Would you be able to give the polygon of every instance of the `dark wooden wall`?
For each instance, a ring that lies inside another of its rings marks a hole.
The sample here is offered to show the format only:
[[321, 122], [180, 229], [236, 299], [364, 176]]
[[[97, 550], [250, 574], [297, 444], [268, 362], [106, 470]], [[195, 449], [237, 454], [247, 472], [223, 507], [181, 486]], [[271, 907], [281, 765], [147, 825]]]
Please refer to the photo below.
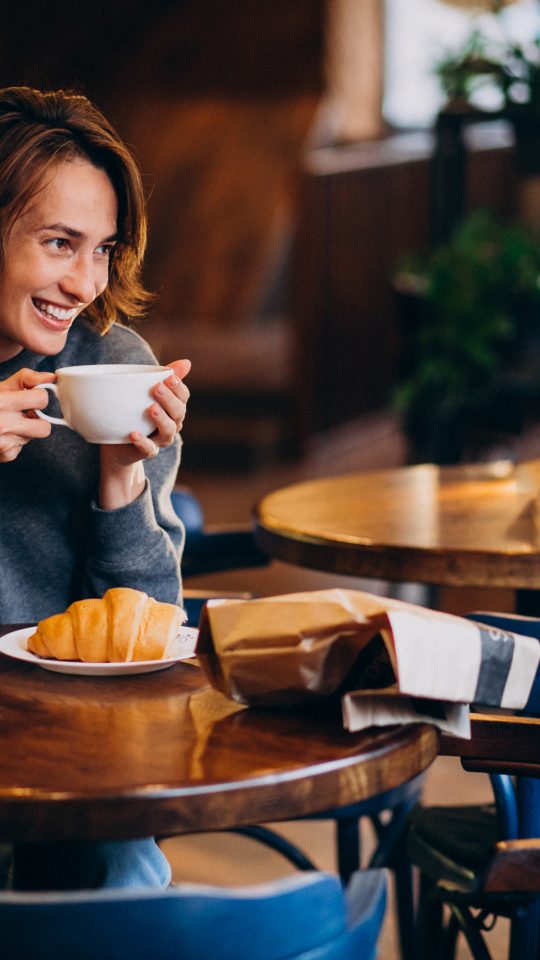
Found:
[[323, 86], [324, 0], [235, 0], [94, 0], [91, 4], [57, 0], [51, 4], [30, 0], [17, 4], [0, 0], [0, 83], [75, 88], [89, 95], [106, 112], [139, 155], [150, 197], [150, 235], [145, 276], [149, 285], [160, 293], [158, 313], [167, 317], [167, 334], [172, 338], [184, 319], [228, 326], [244, 321], [257, 308], [276, 237], [291, 197], [291, 179]]
[[[404, 331], [391, 279], [397, 263], [404, 254], [428, 248], [430, 241], [430, 188], [432, 172], [433, 137], [427, 134], [398, 134], [381, 141], [348, 147], [331, 147], [313, 151], [306, 159], [299, 204], [299, 220], [295, 251], [295, 295], [293, 313], [296, 336], [296, 369], [303, 374], [296, 402], [299, 435], [307, 436], [389, 404], [395, 384]], [[508, 216], [515, 209], [517, 181], [510, 130], [485, 127], [471, 135], [467, 167], [466, 206], [487, 206]]]
[[71, 0], [57, 0], [49, 5], [40, 0], [25, 0], [17, 4], [9, 0], [0, 0], [0, 13], [2, 17], [0, 77], [2, 83], [26, 83], [42, 86], [76, 86], [98, 101], [110, 103], [121, 90], [137, 95], [151, 88], [168, 96], [208, 95], [249, 97], [289, 95], [293, 91], [301, 94], [321, 87], [325, 5], [323, 0], [194, 0], [95, 0], [91, 3], [75, 3]]

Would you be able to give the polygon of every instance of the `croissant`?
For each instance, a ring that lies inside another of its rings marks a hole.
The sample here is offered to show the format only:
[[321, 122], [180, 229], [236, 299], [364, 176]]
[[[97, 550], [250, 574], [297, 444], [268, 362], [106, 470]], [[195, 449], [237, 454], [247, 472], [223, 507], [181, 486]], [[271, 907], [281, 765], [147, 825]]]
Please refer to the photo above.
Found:
[[129, 588], [110, 588], [101, 599], [84, 599], [72, 603], [65, 612], [40, 620], [35, 632], [28, 640], [28, 650], [41, 657], [62, 660], [79, 660], [85, 662], [125, 662], [166, 659], [174, 655], [176, 638], [184, 618], [182, 609], [173, 604], [158, 602], [143, 592]]

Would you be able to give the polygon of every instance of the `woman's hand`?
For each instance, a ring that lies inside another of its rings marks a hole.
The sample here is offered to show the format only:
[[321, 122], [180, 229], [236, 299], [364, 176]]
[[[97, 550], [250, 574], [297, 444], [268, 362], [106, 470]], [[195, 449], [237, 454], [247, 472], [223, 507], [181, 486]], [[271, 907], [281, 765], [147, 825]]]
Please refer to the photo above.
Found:
[[142, 461], [155, 457], [161, 449], [172, 445], [184, 422], [189, 392], [182, 379], [190, 372], [191, 361], [184, 359], [167, 364], [171, 369], [171, 376], [153, 388], [152, 393], [156, 402], [150, 406], [148, 412], [156, 428], [148, 438], [136, 432], [130, 435], [131, 444], [105, 445], [100, 448], [101, 469], [100, 478], [99, 505], [104, 509], [114, 509], [128, 504], [138, 497], [143, 490], [145, 479]]
[[138, 450], [140, 455], [138, 459], [156, 456], [161, 448], [170, 446], [182, 428], [186, 413], [189, 391], [183, 382], [183, 378], [188, 374], [192, 363], [188, 360], [179, 360], [167, 365], [172, 369], [172, 375], [154, 387], [152, 393], [156, 401], [149, 409], [149, 414], [156, 427], [155, 431], [149, 437], [145, 437], [140, 434], [132, 434], [131, 439], [134, 447]]
[[51, 431], [50, 423], [36, 417], [33, 411], [47, 407], [50, 398], [46, 390], [39, 390], [39, 384], [52, 382], [56, 379], [55, 374], [35, 371], [25, 368], [0, 383], [0, 462], [10, 462], [16, 459], [23, 447], [33, 439], [47, 437]]

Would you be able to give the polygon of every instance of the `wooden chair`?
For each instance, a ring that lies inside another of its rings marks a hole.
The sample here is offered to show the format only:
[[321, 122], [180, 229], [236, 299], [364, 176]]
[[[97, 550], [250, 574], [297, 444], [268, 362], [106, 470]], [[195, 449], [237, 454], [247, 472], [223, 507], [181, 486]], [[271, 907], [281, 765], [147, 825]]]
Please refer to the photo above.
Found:
[[[475, 960], [490, 960], [483, 933], [490, 917], [506, 916], [511, 919], [509, 960], [537, 960], [540, 954], [540, 719], [529, 714], [540, 713], [540, 669], [525, 710], [518, 714], [472, 714], [472, 740], [464, 741], [446, 736], [442, 737], [441, 754], [460, 756], [464, 770], [489, 773], [494, 794], [494, 803], [483, 806], [445, 806], [417, 809], [411, 814], [408, 848], [412, 863], [419, 868], [421, 878], [417, 928], [418, 936], [417, 953], [419, 960], [451, 960], [455, 953], [457, 937], [461, 931]], [[470, 617], [500, 629], [540, 637], [540, 619], [480, 613]], [[444, 907], [450, 918], [446, 923]]]
[[0, 894], [0, 955], [3, 960], [175, 960], [374, 960], [385, 909], [386, 893], [385, 871], [356, 873], [345, 893], [335, 875], [319, 873], [292, 876], [258, 886], [231, 889], [188, 884], [158, 892], [112, 890], [57, 894]]

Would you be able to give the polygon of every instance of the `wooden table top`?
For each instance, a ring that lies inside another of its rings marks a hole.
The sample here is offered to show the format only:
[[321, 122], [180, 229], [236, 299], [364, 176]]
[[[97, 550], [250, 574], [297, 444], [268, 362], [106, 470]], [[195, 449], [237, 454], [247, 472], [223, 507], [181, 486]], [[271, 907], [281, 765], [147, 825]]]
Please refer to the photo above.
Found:
[[299, 483], [269, 493], [260, 500], [254, 510], [255, 537], [261, 548], [274, 557], [296, 565], [333, 573], [395, 581], [427, 583], [451, 586], [480, 586], [540, 589], [540, 459], [515, 466], [504, 461], [492, 464], [442, 468], [431, 464], [324, 478]]
[[90, 678], [56, 674], [0, 654], [0, 840], [23, 841], [74, 839], [114, 839], [215, 830], [254, 823], [291, 819], [365, 799], [405, 782], [425, 769], [436, 756], [439, 738], [434, 728], [424, 724], [351, 734], [344, 731], [337, 706], [295, 711], [273, 711], [239, 706], [207, 686], [202, 671], [189, 661], [162, 671], [138, 676]]

